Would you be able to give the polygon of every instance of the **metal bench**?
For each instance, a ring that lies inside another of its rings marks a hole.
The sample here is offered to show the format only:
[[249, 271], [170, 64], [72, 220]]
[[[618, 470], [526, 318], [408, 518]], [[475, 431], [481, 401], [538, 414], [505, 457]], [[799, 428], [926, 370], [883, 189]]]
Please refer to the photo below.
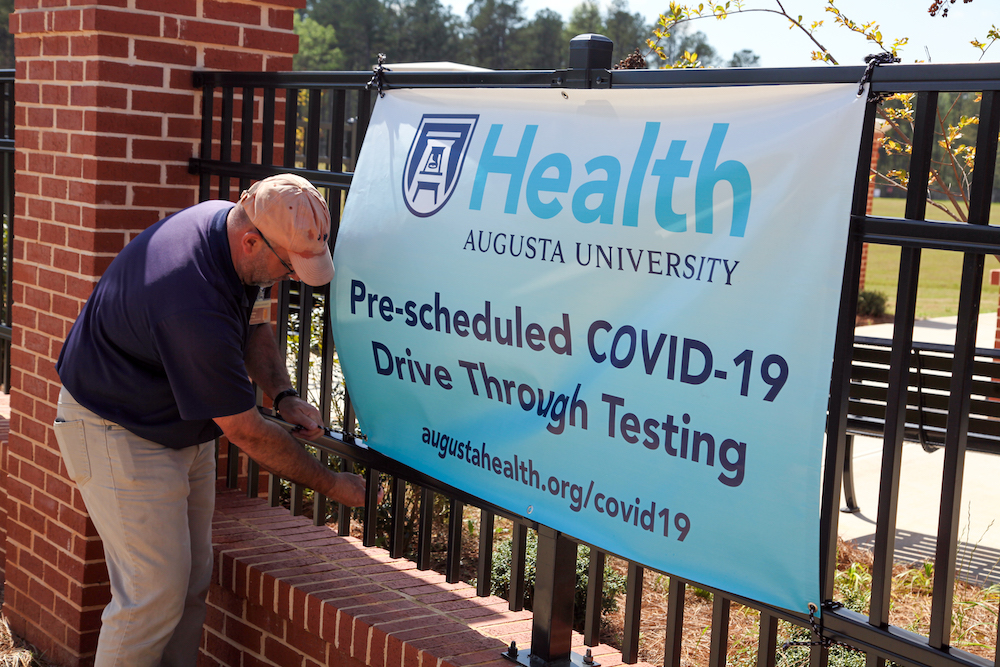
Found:
[[[884, 437], [890, 362], [891, 339], [855, 337], [853, 351], [847, 425], [847, 450], [844, 462], [843, 486], [846, 505], [841, 511], [852, 513], [860, 511], [855, 496], [853, 478], [853, 440], [855, 435]], [[903, 430], [904, 442], [918, 443], [928, 452], [944, 447], [954, 352], [954, 345], [913, 342], [911, 349], [905, 423]], [[973, 370], [971, 405], [968, 421], [967, 450], [1000, 455], [1000, 350], [977, 348]]]

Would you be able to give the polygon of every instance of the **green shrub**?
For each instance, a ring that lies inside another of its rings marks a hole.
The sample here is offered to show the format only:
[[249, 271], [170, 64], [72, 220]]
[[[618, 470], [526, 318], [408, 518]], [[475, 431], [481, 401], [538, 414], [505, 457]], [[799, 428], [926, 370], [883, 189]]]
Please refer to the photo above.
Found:
[[867, 566], [856, 562], [850, 564], [846, 570], [839, 570], [835, 576], [835, 589], [840, 595], [842, 604], [847, 608], [858, 613], [867, 613], [871, 594], [872, 576]]
[[[492, 573], [492, 593], [509, 600], [511, 565], [511, 540], [503, 540], [494, 551]], [[577, 551], [575, 596], [574, 601], [574, 623], [580, 627], [585, 619], [590, 551], [589, 547], [581, 545]], [[611, 568], [605, 568], [601, 610], [603, 615], [618, 609], [616, 597], [626, 590], [626, 577]], [[525, 608], [531, 611], [533, 604], [537, 542], [537, 536], [532, 530], [528, 532], [525, 560]]]
[[879, 291], [872, 291], [866, 290], [859, 293], [858, 298], [857, 314], [862, 316], [875, 317], [882, 317], [886, 312], [887, 298], [885, 294]]

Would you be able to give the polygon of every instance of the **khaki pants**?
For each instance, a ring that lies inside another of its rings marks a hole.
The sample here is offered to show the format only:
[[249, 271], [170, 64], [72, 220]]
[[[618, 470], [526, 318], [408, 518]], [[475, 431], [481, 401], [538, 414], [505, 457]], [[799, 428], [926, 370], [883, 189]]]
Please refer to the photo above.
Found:
[[214, 442], [175, 450], [144, 439], [80, 406], [64, 388], [59, 396], [55, 433], [69, 475], [79, 488], [91, 518], [103, 541], [113, 598], [103, 612], [95, 667], [190, 667], [195, 665], [206, 611], [205, 601], [212, 571], [211, 523], [215, 497], [215, 467]]

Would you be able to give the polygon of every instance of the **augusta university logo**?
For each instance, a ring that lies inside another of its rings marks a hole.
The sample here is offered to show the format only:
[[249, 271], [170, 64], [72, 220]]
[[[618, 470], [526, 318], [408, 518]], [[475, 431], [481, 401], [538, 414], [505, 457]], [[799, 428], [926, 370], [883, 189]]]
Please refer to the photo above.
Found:
[[446, 204], [456, 187], [471, 138], [478, 120], [479, 115], [449, 115], [425, 114], [422, 118], [405, 164], [402, 187], [405, 204], [413, 214], [420, 217], [428, 217], [436, 213]]

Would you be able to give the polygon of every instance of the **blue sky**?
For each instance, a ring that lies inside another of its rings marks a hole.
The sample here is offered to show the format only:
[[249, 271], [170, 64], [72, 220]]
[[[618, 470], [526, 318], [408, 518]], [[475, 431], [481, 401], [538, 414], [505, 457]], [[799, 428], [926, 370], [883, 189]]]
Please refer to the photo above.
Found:
[[[976, 62], [981, 52], [968, 43], [975, 37], [984, 42], [991, 24], [1000, 28], [1000, 7], [997, 0], [973, 0], [970, 4], [959, 0], [949, 6], [949, 17], [931, 17], [925, 11], [931, 0], [837, 0], [836, 4], [845, 15], [858, 23], [873, 21], [879, 23], [886, 42], [890, 44], [895, 37], [910, 37], [910, 42], [901, 50], [902, 62], [927, 61], [926, 46], [932, 62]], [[722, 22], [712, 18], [696, 20], [691, 26], [705, 33], [720, 55], [727, 58], [740, 49], [749, 48], [761, 56], [761, 66], [772, 67], [818, 65], [809, 59], [814, 45], [799, 30], [789, 31], [786, 20], [774, 14], [749, 13], [731, 16]], [[823, 19], [824, 24], [816, 33], [817, 38], [831, 51], [841, 64], [863, 64], [863, 57], [878, 50], [873, 44], [835, 24], [833, 15], [825, 11], [827, 0], [780, 0], [791, 15], [802, 15], [805, 23]], [[522, 0], [526, 15], [531, 18], [540, 9], [548, 7], [567, 17], [580, 0]], [[652, 22], [670, 0], [629, 0], [630, 11], [640, 13]], [[778, 0], [744, 0], [744, 8], [778, 9]], [[983, 61], [1000, 62], [1000, 41], [988, 50]]]

